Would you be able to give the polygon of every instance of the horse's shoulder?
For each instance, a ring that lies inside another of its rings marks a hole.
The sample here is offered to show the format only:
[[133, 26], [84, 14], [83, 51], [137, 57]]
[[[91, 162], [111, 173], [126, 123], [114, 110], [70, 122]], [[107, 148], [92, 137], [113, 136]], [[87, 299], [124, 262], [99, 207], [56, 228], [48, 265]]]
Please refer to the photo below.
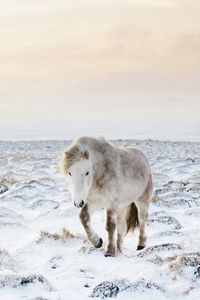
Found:
[[124, 147], [120, 147], [120, 155], [123, 160], [140, 160], [146, 158], [146, 157], [143, 151], [140, 149], [136, 147], [132, 146], [126, 146]]

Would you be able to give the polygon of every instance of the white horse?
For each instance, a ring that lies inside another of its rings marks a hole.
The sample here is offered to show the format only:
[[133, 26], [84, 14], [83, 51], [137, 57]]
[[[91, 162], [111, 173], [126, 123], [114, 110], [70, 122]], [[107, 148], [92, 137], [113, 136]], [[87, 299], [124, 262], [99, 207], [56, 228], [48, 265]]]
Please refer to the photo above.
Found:
[[151, 201], [153, 188], [151, 170], [147, 159], [143, 152], [138, 149], [131, 147], [117, 147], [106, 142], [104, 138], [81, 137], [70, 145], [64, 155], [63, 168], [68, 180], [73, 202], [76, 207], [81, 208], [79, 216], [82, 224], [86, 232], [88, 240], [97, 248], [101, 247], [103, 243], [102, 239], [98, 235], [92, 228], [90, 218], [93, 212], [98, 208], [106, 208], [106, 229], [108, 233], [108, 242], [104, 256], [115, 256], [116, 253], [122, 251], [124, 237], [129, 230], [133, 230], [139, 226], [139, 241], [137, 250], [142, 250], [145, 246], [146, 240], [145, 227], [148, 215], [149, 205]]

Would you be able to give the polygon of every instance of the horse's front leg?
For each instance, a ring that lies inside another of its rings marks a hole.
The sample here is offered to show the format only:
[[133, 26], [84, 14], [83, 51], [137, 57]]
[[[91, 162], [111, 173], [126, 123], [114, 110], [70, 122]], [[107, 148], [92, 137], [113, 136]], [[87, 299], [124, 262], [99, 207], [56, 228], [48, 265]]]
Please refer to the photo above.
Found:
[[105, 254], [106, 258], [108, 256], [115, 256], [116, 252], [116, 235], [117, 219], [117, 215], [116, 211], [112, 210], [107, 210], [106, 215], [106, 229], [108, 233], [108, 242]]
[[79, 216], [81, 223], [83, 226], [86, 232], [87, 238], [96, 248], [100, 248], [102, 246], [103, 242], [103, 241], [93, 229], [92, 230], [91, 223], [91, 214], [94, 212], [95, 208], [93, 205], [86, 204], [81, 210]]

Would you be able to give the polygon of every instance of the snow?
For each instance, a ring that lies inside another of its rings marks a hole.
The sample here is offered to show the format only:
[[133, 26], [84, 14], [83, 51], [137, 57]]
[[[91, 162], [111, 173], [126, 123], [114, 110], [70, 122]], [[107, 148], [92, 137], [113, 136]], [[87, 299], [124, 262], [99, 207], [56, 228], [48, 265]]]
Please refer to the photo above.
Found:
[[[35, 300], [47, 300], [83, 299], [116, 297], [120, 300], [124, 299], [155, 300], [157, 296], [160, 300], [171, 299], [187, 299], [194, 300], [199, 299], [200, 287], [200, 240], [199, 236], [200, 218], [200, 142], [131, 141], [120, 140], [112, 142], [118, 145], [134, 145], [144, 150], [150, 160], [152, 168], [154, 181], [154, 196], [150, 211], [147, 229], [148, 237], [148, 246], [140, 252], [136, 251], [138, 232], [125, 237], [124, 252], [114, 258], [103, 257], [103, 249], [95, 249], [84, 239], [84, 232], [78, 218], [78, 209], [73, 206], [65, 179], [59, 169], [59, 165], [62, 154], [69, 142], [65, 141], [0, 142], [0, 300], [16, 300], [20, 299]], [[100, 234], [104, 241], [104, 247], [106, 240], [106, 233], [104, 227], [104, 213], [102, 209], [93, 216], [93, 226]]]

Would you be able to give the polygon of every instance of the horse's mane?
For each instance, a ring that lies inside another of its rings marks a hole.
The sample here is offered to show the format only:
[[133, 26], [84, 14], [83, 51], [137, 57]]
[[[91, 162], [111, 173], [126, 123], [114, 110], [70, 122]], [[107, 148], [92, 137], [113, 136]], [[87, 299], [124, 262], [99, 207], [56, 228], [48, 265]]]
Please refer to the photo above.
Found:
[[77, 140], [71, 145], [69, 147], [65, 153], [64, 156], [64, 169], [67, 170], [74, 164], [80, 160], [82, 158], [88, 159], [89, 157], [89, 153], [87, 150], [87, 141], [85, 137], [82, 137]]
[[70, 168], [73, 164], [80, 160], [82, 156], [82, 152], [78, 146], [79, 145], [74, 145], [72, 146], [65, 152], [64, 157], [64, 165], [66, 170]]

